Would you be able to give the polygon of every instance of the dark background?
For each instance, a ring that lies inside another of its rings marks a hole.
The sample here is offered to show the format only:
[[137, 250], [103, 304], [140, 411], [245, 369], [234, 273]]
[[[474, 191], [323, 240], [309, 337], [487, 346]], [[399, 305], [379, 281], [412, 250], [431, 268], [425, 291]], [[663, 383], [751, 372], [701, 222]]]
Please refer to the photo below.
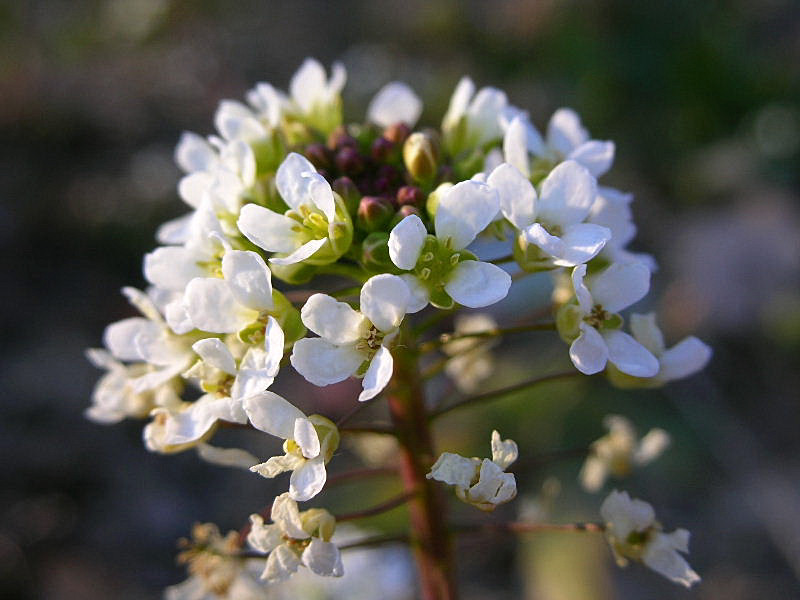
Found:
[[[531, 536], [518, 543], [501, 537], [466, 537], [459, 548], [464, 598], [800, 598], [800, 456], [798, 395], [800, 330], [800, 221], [797, 192], [800, 139], [800, 8], [790, 0], [631, 2], [310, 2], [193, 2], [176, 0], [42, 1], [0, 3], [0, 243], [2, 332], [0, 426], [0, 596], [7, 598], [157, 598], [162, 588], [185, 577], [174, 564], [175, 542], [196, 521], [217, 521], [223, 530], [237, 527], [285, 485], [202, 464], [191, 454], [165, 458], [147, 453], [140, 441], [141, 423], [99, 426], [82, 418], [98, 374], [83, 357], [83, 348], [99, 345], [104, 325], [133, 313], [117, 290], [124, 285], [142, 286], [141, 256], [153, 248], [156, 224], [185, 210], [174, 192], [179, 174], [171, 153], [182, 129], [210, 134], [214, 109], [221, 98], [238, 98], [259, 79], [283, 87], [306, 55], [347, 65], [346, 117], [359, 121], [371, 94], [390, 79], [404, 79], [427, 101], [423, 121], [438, 123], [458, 77], [469, 73], [479, 85], [498, 85], [542, 127], [560, 105], [577, 109], [595, 138], [617, 141], [617, 161], [605, 182], [636, 193], [637, 249], [655, 253], [661, 267], [644, 308], [655, 308], [671, 342], [694, 331], [714, 347], [715, 356], [704, 374], [658, 391], [622, 392], [599, 381], [550, 387], [456, 415], [438, 431], [440, 447], [485, 456], [492, 426], [518, 441], [525, 457], [583, 445], [600, 436], [602, 415], [614, 412], [630, 416], [641, 432], [658, 425], [673, 433], [674, 445], [661, 460], [619, 485], [652, 503], [667, 529], [685, 525], [693, 534], [690, 561], [705, 581], [690, 593], [638, 567], [617, 570], [602, 540], [571, 534]], [[602, 497], [582, 493], [574, 483], [580, 462], [567, 460], [518, 473], [522, 497], [497, 516], [508, 518], [535, 499], [547, 475], [562, 482], [549, 521], [593, 520]], [[511, 339], [498, 351], [498, 371], [487, 389], [568, 364], [565, 345], [545, 335]], [[356, 497], [337, 490], [332, 507], [363, 506], [389, 495], [379, 487]], [[527, 300], [515, 296], [497, 310], [501, 321]], [[378, 529], [402, 524], [402, 513], [373, 522]], [[245, 443], [267, 455], [268, 442], [252, 438]], [[314, 396], [336, 404], [336, 391]]]

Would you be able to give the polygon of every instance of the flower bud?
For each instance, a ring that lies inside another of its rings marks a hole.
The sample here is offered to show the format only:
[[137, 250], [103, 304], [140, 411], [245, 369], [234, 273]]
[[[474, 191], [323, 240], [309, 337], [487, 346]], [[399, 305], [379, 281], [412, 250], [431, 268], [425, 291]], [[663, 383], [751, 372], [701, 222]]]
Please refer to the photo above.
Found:
[[344, 176], [334, 180], [331, 186], [334, 192], [338, 194], [342, 199], [349, 214], [354, 215], [356, 212], [362, 196], [357, 187], [349, 177]]
[[420, 209], [414, 206], [410, 205], [403, 205], [395, 214], [389, 224], [389, 229], [391, 229], [401, 221], [408, 216], [412, 214], [416, 215], [421, 218], [423, 218]]
[[403, 148], [403, 157], [406, 168], [409, 172], [414, 180], [420, 182], [430, 182], [435, 178], [438, 169], [439, 149], [436, 141], [433, 136], [427, 133], [415, 132], [405, 142]]
[[404, 186], [399, 188], [396, 195], [396, 202], [399, 207], [407, 206], [420, 207], [422, 206], [425, 199], [425, 196], [423, 192], [419, 187], [413, 186]]
[[396, 144], [399, 145], [403, 144], [410, 134], [411, 130], [407, 124], [400, 122], [386, 128], [383, 133], [383, 137]]
[[364, 160], [356, 148], [346, 146], [337, 151], [335, 160], [337, 168], [345, 175], [357, 175], [363, 171], [365, 165]]
[[383, 229], [388, 223], [392, 216], [394, 211], [391, 203], [387, 198], [374, 196], [366, 196], [362, 198], [357, 211], [357, 226], [364, 231], [373, 232]]
[[333, 166], [333, 162], [331, 158], [331, 153], [325, 145], [320, 143], [309, 144], [305, 149], [304, 154], [308, 159], [318, 170], [321, 169], [329, 170]]
[[327, 141], [327, 145], [330, 149], [337, 150], [347, 147], [357, 149], [358, 147], [358, 142], [354, 137], [350, 135], [344, 126], [339, 126], [331, 132]]
[[396, 144], [393, 142], [383, 137], [378, 137], [372, 142], [371, 149], [371, 156], [375, 161], [383, 163], [392, 161], [396, 155]]
[[378, 231], [369, 234], [362, 243], [362, 252], [361, 261], [365, 268], [383, 273], [387, 268], [392, 268], [393, 264], [390, 257], [388, 247], [389, 233]]

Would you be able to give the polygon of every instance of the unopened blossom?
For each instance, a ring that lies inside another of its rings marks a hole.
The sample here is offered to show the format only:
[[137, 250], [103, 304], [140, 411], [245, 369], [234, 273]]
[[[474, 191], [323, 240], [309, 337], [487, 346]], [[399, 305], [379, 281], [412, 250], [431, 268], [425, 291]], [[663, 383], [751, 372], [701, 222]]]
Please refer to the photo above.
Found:
[[286, 471], [292, 471], [288, 495], [294, 500], [305, 501], [313, 497], [321, 491], [326, 480], [325, 464], [331, 459], [339, 443], [339, 434], [335, 425], [328, 419], [319, 415], [312, 415], [308, 417], [293, 405], [282, 397], [269, 391], [265, 391], [244, 401], [244, 408], [250, 422], [255, 428], [285, 440], [283, 445], [284, 455], [271, 458], [265, 462], [251, 466], [250, 470], [268, 478], [272, 478]]
[[511, 501], [516, 495], [516, 481], [513, 474], [504, 472], [518, 457], [517, 444], [512, 440], [501, 440], [499, 433], [493, 430], [491, 442], [492, 459], [467, 458], [454, 453], [445, 452], [441, 454], [426, 477], [455, 487], [456, 495], [463, 501], [485, 511], [492, 511], [499, 505]]
[[652, 377], [659, 371], [659, 363], [647, 348], [619, 328], [622, 322], [617, 313], [642, 298], [649, 290], [650, 270], [642, 263], [615, 263], [596, 275], [586, 279], [586, 265], [579, 265], [572, 270], [572, 281], [577, 303], [564, 305], [559, 312], [557, 324], [562, 337], [571, 342], [569, 355], [576, 368], [584, 374], [599, 373], [609, 361], [621, 372], [638, 377]]
[[258, 582], [258, 573], [263, 567], [263, 560], [244, 559], [240, 556], [239, 533], [231, 530], [224, 538], [214, 524], [196, 524], [192, 532], [192, 540], [181, 540], [185, 549], [179, 554], [178, 561], [187, 566], [190, 576], [186, 581], [166, 589], [164, 595], [165, 600], [267, 600], [270, 596], [266, 587]]
[[324, 67], [313, 58], [307, 58], [291, 79], [289, 88], [290, 96], [290, 106], [288, 110], [304, 122], [326, 134], [333, 130], [341, 121], [341, 91], [346, 83], [347, 75], [344, 66], [338, 62], [333, 64], [330, 78], [327, 77]]
[[626, 418], [618, 415], [608, 415], [602, 422], [609, 432], [591, 444], [588, 456], [581, 470], [579, 478], [584, 489], [590, 492], [596, 492], [601, 488], [609, 475], [619, 478], [627, 476], [636, 467], [644, 466], [659, 457], [670, 443], [670, 435], [661, 428], [653, 428], [639, 440], [632, 423]]
[[440, 308], [451, 308], [455, 302], [471, 308], [477, 308], [494, 304], [506, 296], [511, 284], [511, 276], [498, 266], [481, 261], [465, 248], [491, 223], [499, 209], [499, 199], [496, 191], [488, 185], [475, 181], [463, 181], [447, 189], [438, 200], [434, 221], [435, 235], [429, 235], [421, 219], [413, 214], [406, 217], [391, 230], [389, 238], [389, 255], [395, 266], [410, 273], [403, 275], [412, 293], [412, 300], [407, 312], [417, 312], [430, 303]]
[[700, 581], [700, 577], [689, 565], [680, 553], [688, 553], [689, 533], [686, 529], [678, 529], [670, 533], [665, 533], [660, 523], [656, 520], [653, 507], [645, 501], [630, 498], [627, 493], [614, 490], [601, 505], [600, 513], [606, 526], [606, 535], [618, 564], [623, 568], [631, 560], [642, 563], [672, 581], [688, 588]]
[[296, 342], [291, 357], [291, 365], [313, 385], [323, 386], [339, 382], [352, 376], [363, 376], [363, 389], [358, 399], [364, 401], [374, 398], [389, 383], [393, 370], [393, 359], [389, 348], [398, 333], [400, 325], [406, 313], [410, 298], [409, 286], [399, 277], [388, 273], [371, 277], [363, 286], [360, 293], [360, 310], [356, 311], [347, 304], [324, 294], [315, 294], [311, 296], [301, 310], [301, 318], [306, 327], [321, 337], [303, 339]]
[[290, 265], [302, 262], [315, 265], [328, 264], [335, 261], [349, 248], [352, 236], [352, 224], [349, 215], [326, 181], [306, 158], [296, 153], [290, 153], [278, 168], [275, 179], [277, 190], [289, 209], [283, 215], [256, 204], [247, 204], [241, 211], [237, 224], [243, 235], [260, 248], [281, 255], [272, 257], [270, 261], [278, 265]]
[[330, 540], [335, 530], [335, 519], [327, 510], [315, 508], [300, 512], [296, 502], [285, 493], [275, 498], [270, 515], [273, 524], [265, 524], [262, 515], [254, 514], [250, 516], [251, 528], [246, 541], [255, 552], [270, 553], [261, 578], [269, 583], [285, 581], [303, 565], [317, 575], [339, 577], [344, 573], [339, 550]]
[[501, 212], [519, 233], [515, 250], [515, 255], [522, 266], [529, 269], [546, 269], [558, 266], [573, 266], [587, 262], [596, 256], [611, 237], [611, 230], [601, 225], [585, 222], [595, 201], [596, 193], [596, 180], [586, 169], [575, 161], [566, 161], [554, 168], [544, 180], [539, 195], [529, 180], [514, 166], [508, 163], [501, 164], [487, 177], [487, 183], [498, 192]]
[[572, 160], [582, 165], [595, 177], [600, 177], [608, 171], [614, 161], [615, 147], [614, 142], [593, 140], [583, 126], [577, 112], [567, 108], [556, 110], [549, 121], [545, 139], [541, 135], [524, 115], [517, 115], [510, 123], [504, 134], [503, 147], [505, 160], [515, 166], [527, 177], [534, 175], [534, 171], [552, 167], [563, 161]]
[[381, 127], [386, 128], [399, 123], [403, 123], [410, 127], [414, 127], [422, 111], [422, 102], [412, 89], [402, 82], [391, 82], [380, 89], [370, 103], [367, 112], [367, 120]]
[[494, 369], [494, 361], [492, 356], [491, 349], [497, 342], [497, 338], [480, 336], [468, 337], [472, 334], [491, 331], [497, 328], [497, 323], [493, 317], [486, 313], [457, 314], [454, 320], [454, 330], [453, 337], [466, 336], [461, 339], [455, 339], [442, 345], [442, 351], [450, 357], [445, 366], [445, 372], [453, 381], [459, 390], [466, 392], [474, 391], [481, 383], [491, 375]]

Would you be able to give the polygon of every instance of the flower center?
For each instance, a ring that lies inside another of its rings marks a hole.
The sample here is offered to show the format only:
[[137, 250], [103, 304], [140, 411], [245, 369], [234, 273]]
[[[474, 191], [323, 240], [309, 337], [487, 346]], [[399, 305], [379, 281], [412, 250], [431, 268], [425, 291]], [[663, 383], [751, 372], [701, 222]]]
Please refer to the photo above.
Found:
[[611, 318], [611, 314], [602, 307], [601, 305], [597, 304], [592, 309], [590, 313], [584, 319], [585, 322], [596, 329], [599, 329], [605, 321]]
[[314, 239], [323, 239], [328, 237], [328, 222], [326, 217], [319, 209], [306, 205], [302, 205], [294, 209], [287, 211], [284, 215], [297, 222], [291, 228], [294, 233], [304, 241], [308, 241]]

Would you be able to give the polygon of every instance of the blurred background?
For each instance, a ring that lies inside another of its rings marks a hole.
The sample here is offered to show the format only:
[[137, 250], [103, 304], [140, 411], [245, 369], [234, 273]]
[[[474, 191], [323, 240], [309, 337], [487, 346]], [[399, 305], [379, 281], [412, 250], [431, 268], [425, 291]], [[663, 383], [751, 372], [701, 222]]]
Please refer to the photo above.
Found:
[[[15, 0], [0, 3], [0, 258], [3, 269], [0, 440], [0, 597], [58, 599], [153, 598], [186, 575], [174, 562], [175, 542], [198, 521], [216, 521], [223, 531], [237, 528], [286, 485], [201, 463], [193, 453], [170, 457], [151, 455], [141, 445], [141, 423], [97, 426], [82, 417], [99, 374], [83, 357], [84, 348], [99, 345], [105, 324], [134, 314], [118, 290], [124, 285], [142, 286], [141, 255], [153, 248], [156, 225], [185, 211], [174, 190], [180, 173], [171, 158], [181, 130], [211, 133], [214, 107], [222, 98], [238, 98], [258, 80], [284, 87], [305, 56], [344, 61], [349, 73], [344, 96], [347, 120], [360, 120], [371, 95], [388, 80], [404, 79], [427, 101], [423, 121], [438, 124], [457, 79], [469, 73], [478, 85], [498, 85], [543, 128], [554, 109], [567, 105], [579, 111], [594, 138], [617, 141], [617, 163], [603, 182], [632, 192], [639, 233], [634, 248], [653, 253], [661, 264], [650, 295], [637, 309], [656, 309], [670, 343], [694, 332], [714, 347], [714, 358], [705, 373], [661, 390], [627, 392], [597, 380], [555, 384], [453, 415], [437, 429], [438, 448], [485, 457], [492, 426], [518, 441], [524, 457], [517, 473], [521, 496], [491, 518], [509, 519], [546, 513], [548, 521], [594, 520], [603, 495], [588, 495], [576, 485], [581, 459], [538, 460], [559, 450], [584, 447], [602, 434], [601, 419], [608, 413], [627, 415], [642, 433], [657, 425], [673, 434], [673, 446], [657, 462], [616, 485], [651, 502], [668, 530], [680, 525], [692, 531], [690, 562], [705, 580], [690, 593], [638, 566], [617, 570], [603, 539], [586, 534], [463, 537], [458, 548], [463, 597], [510, 599], [800, 598], [800, 404], [800, 217], [797, 168], [800, 152], [800, 10], [793, 0], [632, 2], [578, 1], [235, 2], [172, 0]], [[483, 386], [490, 389], [569, 365], [566, 347], [552, 334], [512, 337], [496, 349], [497, 375]], [[338, 513], [358, 509], [391, 496], [397, 488], [387, 480], [326, 491], [325, 503]], [[363, 577], [363, 598], [374, 598], [377, 580], [394, 582], [396, 599], [413, 597], [404, 550], [393, 547], [384, 562], [395, 569]], [[353, 388], [314, 389], [291, 378], [276, 388], [290, 395], [295, 385], [310, 405], [326, 401], [330, 415], [347, 411]], [[547, 278], [532, 277], [525, 290], [497, 308], [500, 323], [547, 299]], [[334, 471], [381, 462], [380, 442], [345, 442]], [[268, 457], [272, 442], [239, 433], [223, 439]], [[365, 523], [373, 531], [398, 531], [405, 516], [400, 510]], [[478, 519], [473, 508], [457, 506], [456, 518]], [[439, 381], [431, 392], [447, 393], [447, 384]], [[291, 597], [323, 598], [310, 590]]]

